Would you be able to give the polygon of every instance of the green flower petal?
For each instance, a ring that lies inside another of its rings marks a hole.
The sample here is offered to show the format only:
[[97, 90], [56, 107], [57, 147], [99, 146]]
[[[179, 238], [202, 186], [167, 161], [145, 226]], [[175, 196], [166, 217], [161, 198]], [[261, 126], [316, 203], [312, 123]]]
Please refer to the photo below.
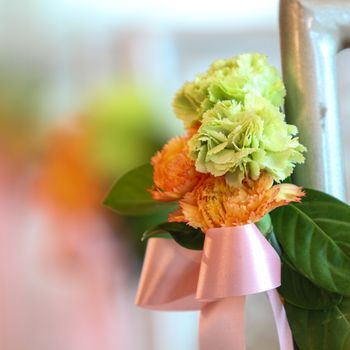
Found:
[[285, 94], [285, 89], [279, 73], [276, 69], [268, 64], [266, 56], [259, 54], [243, 54], [230, 59], [216, 61], [209, 67], [208, 71], [203, 74], [198, 75], [194, 81], [185, 83], [176, 94], [173, 103], [174, 110], [178, 118], [184, 121], [186, 127], [190, 127], [197, 121], [201, 121], [204, 113], [210, 109], [218, 102], [227, 101], [244, 102], [245, 98], [248, 93], [252, 93], [264, 97], [277, 107], [282, 107]]
[[237, 103], [227, 101], [218, 103], [210, 110], [204, 114], [202, 124], [198, 131], [189, 142], [190, 155], [196, 162], [196, 169], [201, 172], [210, 173], [215, 176], [227, 175], [226, 178], [229, 183], [235, 183], [247, 176], [253, 179], [257, 179], [263, 170], [270, 174], [277, 183], [283, 180], [291, 174], [296, 163], [304, 163], [302, 152], [306, 150], [293, 135], [297, 133], [296, 127], [291, 128], [284, 120], [284, 116], [279, 109], [263, 97], [255, 95], [247, 95], [243, 104], [237, 109]]

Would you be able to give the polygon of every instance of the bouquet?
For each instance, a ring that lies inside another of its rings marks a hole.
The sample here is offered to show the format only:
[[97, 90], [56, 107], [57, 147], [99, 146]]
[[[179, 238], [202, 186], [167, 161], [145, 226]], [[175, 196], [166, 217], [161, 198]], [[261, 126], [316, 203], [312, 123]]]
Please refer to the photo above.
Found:
[[350, 343], [350, 206], [324, 193], [311, 189], [303, 189], [290, 181], [295, 165], [305, 162], [306, 149], [299, 141], [297, 127], [286, 123], [282, 108], [286, 91], [278, 71], [268, 63], [267, 58], [260, 54], [243, 54], [236, 57], [214, 62], [205, 73], [184, 84], [175, 95], [173, 106], [176, 116], [184, 122], [186, 134], [172, 139], [152, 158], [151, 162], [127, 173], [116, 182], [105, 200], [105, 204], [123, 215], [140, 215], [161, 211], [169, 213], [167, 221], [150, 228], [143, 235], [144, 240], [149, 239], [136, 302], [140, 306], [158, 310], [200, 310], [199, 340], [200, 350], [221, 349], [244, 349], [244, 301], [246, 295], [267, 291], [276, 322], [281, 349], [349, 349]]

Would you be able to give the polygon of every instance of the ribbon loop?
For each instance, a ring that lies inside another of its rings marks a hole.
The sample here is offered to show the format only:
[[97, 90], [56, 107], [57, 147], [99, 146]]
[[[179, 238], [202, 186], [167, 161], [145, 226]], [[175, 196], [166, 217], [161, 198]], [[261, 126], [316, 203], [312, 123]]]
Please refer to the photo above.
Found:
[[281, 284], [280, 274], [281, 272], [281, 265], [279, 256], [263, 236], [254, 224], [249, 224], [244, 226], [216, 228], [208, 230], [205, 241], [197, 290], [197, 298], [201, 300], [212, 300], [234, 296], [249, 295], [276, 288]]
[[136, 299], [136, 305], [155, 310], [201, 310], [199, 333], [200, 350], [211, 350], [215, 348], [222, 350], [245, 350], [244, 321], [244, 308], [246, 295], [267, 291], [273, 311], [278, 333], [281, 350], [293, 350], [293, 341], [284, 308], [275, 289], [280, 285], [281, 262], [278, 255], [253, 223], [245, 226], [210, 229], [206, 234], [203, 252], [186, 249], [180, 246], [172, 239], [153, 238], [149, 240]]
[[192, 310], [199, 310], [202, 306], [195, 298], [195, 293], [197, 285], [202, 252], [182, 248], [173, 239], [151, 238], [148, 243], [136, 298], [135, 304], [142, 307], [157, 310], [169, 311]]

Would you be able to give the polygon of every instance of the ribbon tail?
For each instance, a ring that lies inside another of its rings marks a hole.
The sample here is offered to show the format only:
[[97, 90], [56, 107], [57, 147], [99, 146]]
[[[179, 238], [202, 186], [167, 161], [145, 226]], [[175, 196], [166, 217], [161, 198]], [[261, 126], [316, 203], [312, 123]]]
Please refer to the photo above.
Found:
[[280, 347], [281, 350], [292, 350], [294, 349], [292, 333], [289, 325], [284, 307], [281, 301], [278, 293], [276, 289], [271, 290], [267, 291], [268, 296], [272, 309], [277, 329]]
[[221, 299], [217, 301], [207, 303], [202, 307], [200, 315], [199, 332], [199, 350], [211, 350], [215, 349], [226, 350], [245, 350], [245, 296], [238, 296]]

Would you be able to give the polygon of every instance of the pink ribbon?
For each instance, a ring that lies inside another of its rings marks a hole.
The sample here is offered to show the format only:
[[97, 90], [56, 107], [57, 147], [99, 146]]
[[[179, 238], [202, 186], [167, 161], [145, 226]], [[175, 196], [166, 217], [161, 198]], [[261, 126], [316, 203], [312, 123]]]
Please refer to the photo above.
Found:
[[281, 263], [278, 255], [253, 223], [238, 227], [230, 227], [210, 229], [206, 234], [203, 251], [196, 251], [183, 248], [171, 239], [153, 238], [149, 240], [136, 299], [136, 304], [142, 307], [157, 310], [200, 310], [199, 339], [200, 350], [210, 350], [214, 349], [227, 350], [245, 350], [244, 321], [245, 295], [267, 291], [276, 323], [281, 350], [293, 350], [293, 341], [283, 305], [275, 288], [280, 286]]

